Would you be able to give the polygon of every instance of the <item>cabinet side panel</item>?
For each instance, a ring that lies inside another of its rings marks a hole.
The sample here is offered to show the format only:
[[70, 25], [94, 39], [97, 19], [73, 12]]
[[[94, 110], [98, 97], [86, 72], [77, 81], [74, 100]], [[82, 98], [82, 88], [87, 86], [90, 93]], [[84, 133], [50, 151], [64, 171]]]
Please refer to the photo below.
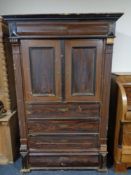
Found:
[[[14, 63], [15, 77], [16, 94], [17, 100], [18, 117], [19, 119], [20, 134], [21, 140], [21, 146], [23, 145], [27, 145], [27, 141], [26, 128], [26, 122], [25, 115], [24, 102], [23, 91], [23, 87], [21, 71], [21, 60], [20, 53], [19, 42], [16, 42], [12, 40], [11, 42], [12, 42], [13, 58]], [[26, 146], [23, 148], [26, 149]]]
[[102, 99], [101, 116], [101, 121], [100, 136], [102, 146], [103, 144], [106, 145], [107, 136], [108, 122], [109, 103], [110, 94], [110, 90], [111, 74], [111, 69], [112, 59], [112, 55], [113, 45], [111, 44], [105, 46], [104, 63], [103, 76], [103, 86], [101, 90], [102, 92]]

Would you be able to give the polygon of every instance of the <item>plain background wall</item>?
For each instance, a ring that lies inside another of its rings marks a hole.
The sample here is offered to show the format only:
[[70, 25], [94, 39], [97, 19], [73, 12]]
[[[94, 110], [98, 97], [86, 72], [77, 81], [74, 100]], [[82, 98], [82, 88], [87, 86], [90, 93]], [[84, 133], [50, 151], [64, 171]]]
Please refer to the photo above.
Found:
[[120, 12], [124, 12], [124, 15], [117, 21], [116, 30], [116, 37], [114, 47], [113, 58], [112, 71], [119, 72], [121, 71], [126, 72], [131, 72], [131, 0], [79, 0], [0, 0], [0, 15], [15, 14], [30, 14], [35, 13], [39, 14], [44, 13], [99, 13]]

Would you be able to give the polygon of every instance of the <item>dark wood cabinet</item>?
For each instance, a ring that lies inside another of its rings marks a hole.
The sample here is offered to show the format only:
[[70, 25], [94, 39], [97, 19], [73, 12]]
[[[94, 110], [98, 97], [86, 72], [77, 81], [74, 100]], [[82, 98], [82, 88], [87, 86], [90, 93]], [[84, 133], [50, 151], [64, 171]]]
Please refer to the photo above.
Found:
[[73, 14], [65, 15], [28, 15], [4, 16], [8, 23], [10, 31], [10, 41], [12, 45], [14, 62], [19, 119], [21, 138], [21, 151], [23, 166], [23, 172], [32, 169], [45, 169], [49, 168], [60, 169], [97, 169], [102, 170], [106, 169], [107, 139], [108, 112], [110, 83], [111, 59], [112, 55], [113, 39], [115, 35], [115, 22], [123, 14], [85, 14], [77, 15]]

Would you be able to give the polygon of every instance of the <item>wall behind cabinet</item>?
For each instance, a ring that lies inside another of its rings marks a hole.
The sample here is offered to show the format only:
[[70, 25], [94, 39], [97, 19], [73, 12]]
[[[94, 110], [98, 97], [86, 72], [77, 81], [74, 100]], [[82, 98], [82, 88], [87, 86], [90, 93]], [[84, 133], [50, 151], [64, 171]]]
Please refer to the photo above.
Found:
[[25, 14], [38, 13], [36, 14], [45, 13], [91, 13], [95, 12], [97, 13], [102, 12], [100, 13], [109, 12], [124, 12], [124, 16], [120, 18], [117, 22], [116, 33], [117, 38], [115, 41], [113, 57], [113, 60], [112, 71], [123, 71], [127, 72], [130, 71], [131, 73], [131, 0], [98, 0], [47, 0], [9, 0], [0, 0], [0, 15], [15, 14]]

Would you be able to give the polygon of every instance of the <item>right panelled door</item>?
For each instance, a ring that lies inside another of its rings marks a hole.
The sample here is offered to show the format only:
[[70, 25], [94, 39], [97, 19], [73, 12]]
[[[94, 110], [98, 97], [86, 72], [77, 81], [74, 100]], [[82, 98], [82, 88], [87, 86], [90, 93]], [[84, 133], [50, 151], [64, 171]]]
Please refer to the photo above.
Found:
[[65, 43], [65, 79], [66, 91], [65, 89], [66, 94], [65, 95], [66, 101], [99, 101], [100, 99], [100, 89], [102, 76], [101, 71], [102, 66], [103, 62], [102, 63], [103, 53], [103, 40], [101, 39], [75, 39], [71, 40], [66, 40]]

